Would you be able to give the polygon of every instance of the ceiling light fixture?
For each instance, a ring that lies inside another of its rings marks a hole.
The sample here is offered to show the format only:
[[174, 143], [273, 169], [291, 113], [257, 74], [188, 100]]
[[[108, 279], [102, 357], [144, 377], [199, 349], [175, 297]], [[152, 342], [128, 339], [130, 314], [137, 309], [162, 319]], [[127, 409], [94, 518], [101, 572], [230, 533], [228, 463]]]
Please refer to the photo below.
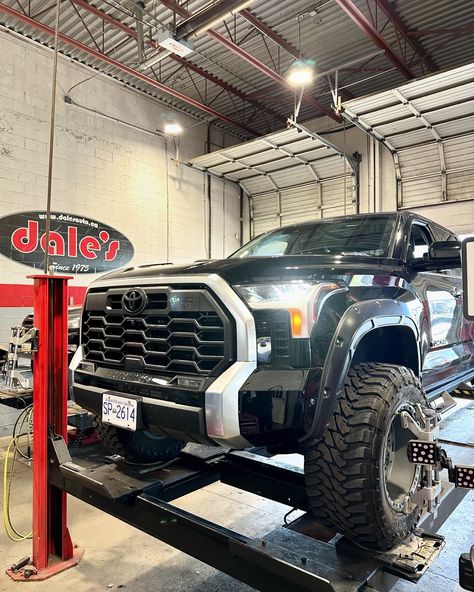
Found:
[[177, 122], [169, 122], [164, 124], [164, 133], [170, 135], [180, 135], [184, 130], [181, 124]]
[[293, 119], [297, 121], [306, 87], [313, 82], [314, 74], [314, 68], [315, 62], [311, 60], [304, 61], [298, 60], [291, 65], [286, 76], [286, 80], [289, 85], [294, 88], [294, 110]]
[[313, 68], [309, 65], [302, 63], [296, 63], [291, 67], [287, 76], [287, 80], [290, 85], [296, 88], [301, 88], [307, 86], [312, 83], [314, 76], [314, 72]]

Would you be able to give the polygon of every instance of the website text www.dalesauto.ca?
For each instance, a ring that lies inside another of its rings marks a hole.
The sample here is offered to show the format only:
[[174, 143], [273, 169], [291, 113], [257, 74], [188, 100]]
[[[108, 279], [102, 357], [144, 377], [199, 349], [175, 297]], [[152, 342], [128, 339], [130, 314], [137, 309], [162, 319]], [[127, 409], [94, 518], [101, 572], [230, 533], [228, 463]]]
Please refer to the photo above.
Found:
[[[98, 223], [84, 218], [82, 217], [78, 217], [72, 216], [68, 214], [57, 214], [51, 213], [51, 220], [63, 222], [66, 222], [80, 224], [96, 228], [100, 227]], [[44, 220], [46, 219], [46, 213], [42, 213], [38, 215], [39, 219]]]

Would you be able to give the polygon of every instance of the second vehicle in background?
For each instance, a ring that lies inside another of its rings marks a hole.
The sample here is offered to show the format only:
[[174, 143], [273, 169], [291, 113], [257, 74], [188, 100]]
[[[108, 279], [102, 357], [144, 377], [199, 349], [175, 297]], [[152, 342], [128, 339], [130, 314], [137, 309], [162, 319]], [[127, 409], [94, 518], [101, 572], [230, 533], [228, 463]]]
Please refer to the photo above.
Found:
[[[80, 306], [70, 306], [68, 310], [68, 363], [70, 362], [79, 344], [79, 334], [80, 322], [82, 307]], [[28, 330], [34, 326], [34, 315], [33, 312], [26, 316], [21, 325]]]

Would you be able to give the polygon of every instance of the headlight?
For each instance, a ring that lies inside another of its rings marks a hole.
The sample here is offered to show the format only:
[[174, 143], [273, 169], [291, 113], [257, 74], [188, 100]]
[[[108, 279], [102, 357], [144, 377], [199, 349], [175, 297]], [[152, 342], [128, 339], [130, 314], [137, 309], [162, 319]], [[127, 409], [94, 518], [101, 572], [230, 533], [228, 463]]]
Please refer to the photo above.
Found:
[[80, 323], [80, 316], [72, 316], [68, 318], [68, 329], [70, 330], [79, 329]]
[[316, 320], [321, 307], [328, 295], [335, 290], [348, 289], [339, 284], [326, 282], [314, 282], [294, 281], [268, 284], [266, 283], [250, 285], [238, 285], [233, 287], [252, 309], [282, 309], [287, 310], [290, 316], [292, 337], [297, 338], [308, 338]]
[[295, 302], [305, 298], [310, 291], [314, 286], [314, 284], [303, 282], [296, 282], [292, 283], [272, 284], [261, 284], [249, 286], [233, 286], [236, 290], [244, 299], [251, 308], [268, 308], [268, 304], [274, 305], [278, 304], [283, 308], [290, 306]]

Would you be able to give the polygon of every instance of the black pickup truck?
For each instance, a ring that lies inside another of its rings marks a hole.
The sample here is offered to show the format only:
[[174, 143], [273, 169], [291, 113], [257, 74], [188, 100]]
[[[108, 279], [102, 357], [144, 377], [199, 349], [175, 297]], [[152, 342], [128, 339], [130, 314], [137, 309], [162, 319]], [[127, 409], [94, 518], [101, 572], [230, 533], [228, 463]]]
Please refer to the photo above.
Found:
[[401, 419], [402, 410], [415, 416], [415, 410], [474, 376], [474, 324], [464, 319], [459, 240], [452, 232], [416, 214], [406, 211], [320, 220], [277, 229], [252, 240], [227, 259], [178, 267], [154, 265], [129, 268], [106, 275], [90, 286], [84, 306], [80, 345], [71, 365], [71, 378], [75, 401], [98, 415], [101, 434], [109, 449], [135, 461], [166, 460], [189, 441], [235, 448], [266, 446], [269, 453], [304, 453], [308, 497], [317, 518], [372, 549], [389, 549], [415, 527], [421, 509], [407, 502], [422, 485], [423, 473], [407, 460], [406, 447], [413, 435]]

